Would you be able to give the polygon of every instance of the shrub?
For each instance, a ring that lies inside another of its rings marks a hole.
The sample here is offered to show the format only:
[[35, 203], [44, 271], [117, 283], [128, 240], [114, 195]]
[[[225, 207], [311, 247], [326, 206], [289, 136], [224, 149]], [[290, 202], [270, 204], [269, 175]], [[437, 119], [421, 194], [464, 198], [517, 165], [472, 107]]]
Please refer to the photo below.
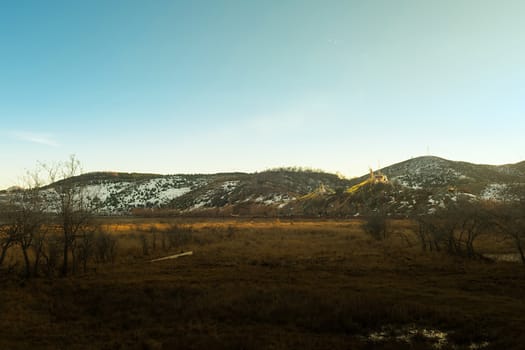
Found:
[[387, 218], [385, 214], [379, 213], [373, 213], [366, 217], [366, 221], [363, 227], [364, 231], [368, 234], [373, 238], [377, 240], [383, 240], [387, 238], [388, 231], [387, 226]]
[[95, 250], [95, 260], [100, 263], [112, 263], [115, 261], [117, 254], [117, 238], [110, 234], [105, 232], [99, 232], [95, 237], [94, 252]]

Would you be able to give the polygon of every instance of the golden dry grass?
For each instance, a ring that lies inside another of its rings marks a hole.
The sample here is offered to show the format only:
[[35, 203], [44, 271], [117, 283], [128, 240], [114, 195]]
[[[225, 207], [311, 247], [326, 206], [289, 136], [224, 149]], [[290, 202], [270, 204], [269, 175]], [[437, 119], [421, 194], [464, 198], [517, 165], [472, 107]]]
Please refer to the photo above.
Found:
[[[517, 264], [463, 260], [440, 254], [423, 254], [417, 245], [409, 247], [403, 239], [396, 236], [380, 243], [363, 234], [360, 221], [316, 221], [188, 219], [183, 220], [119, 219], [102, 220], [105, 229], [119, 236], [119, 255], [116, 264], [90, 265], [90, 272], [69, 278], [49, 280], [42, 278], [24, 281], [9, 275], [0, 275], [0, 348], [5, 349], [347, 349], [430, 349], [432, 345], [422, 338], [411, 345], [397, 341], [370, 343], [363, 336], [386, 325], [403, 326], [411, 324], [442, 329], [450, 333], [448, 338], [461, 349], [467, 349], [471, 342], [489, 341], [489, 349], [522, 349], [525, 342], [525, 304], [523, 298], [525, 283], [525, 269]], [[163, 230], [174, 230], [192, 230], [188, 237], [170, 250], [155, 249], [147, 256], [142, 255], [140, 237], [161, 237]], [[149, 259], [192, 249], [195, 255], [150, 264]], [[394, 225], [401, 230], [407, 230], [412, 223], [398, 220]]]

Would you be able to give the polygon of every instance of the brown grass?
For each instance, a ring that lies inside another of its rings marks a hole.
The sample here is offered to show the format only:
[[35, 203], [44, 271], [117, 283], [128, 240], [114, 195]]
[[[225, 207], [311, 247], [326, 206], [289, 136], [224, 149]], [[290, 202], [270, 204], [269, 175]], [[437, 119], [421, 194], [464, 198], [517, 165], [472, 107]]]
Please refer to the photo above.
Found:
[[[64, 279], [45, 279], [21, 280], [11, 274], [0, 274], [0, 349], [351, 349], [430, 349], [431, 345], [423, 340], [410, 345], [394, 340], [381, 343], [370, 343], [362, 336], [386, 326], [401, 327], [412, 324], [450, 331], [449, 339], [465, 350], [471, 342], [490, 341], [489, 349], [525, 349], [525, 304], [523, 300], [525, 269], [517, 264], [458, 259], [439, 254], [422, 254], [415, 242], [411, 248], [398, 236], [379, 243], [363, 234], [360, 221], [191, 220], [105, 219], [101, 224], [119, 236], [119, 255], [116, 264], [91, 265], [91, 272]], [[174, 229], [191, 233], [169, 252], [158, 248], [147, 257], [142, 255], [139, 236], [157, 234]], [[147, 262], [152, 258], [192, 249], [195, 255], [154, 263]], [[399, 220], [394, 226], [405, 230], [412, 224]]]

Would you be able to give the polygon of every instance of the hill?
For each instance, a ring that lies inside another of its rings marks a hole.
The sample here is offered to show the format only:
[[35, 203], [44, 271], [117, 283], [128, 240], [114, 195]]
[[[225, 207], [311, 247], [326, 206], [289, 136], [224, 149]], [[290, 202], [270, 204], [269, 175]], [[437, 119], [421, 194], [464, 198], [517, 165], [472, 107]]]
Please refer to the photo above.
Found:
[[525, 177], [525, 164], [523, 163], [495, 166], [497, 165], [484, 165], [453, 161], [431, 156], [425, 156], [412, 159], [387, 167], [381, 170], [385, 174], [391, 179], [406, 187], [415, 188], [430, 188], [451, 187], [462, 188], [470, 190], [477, 194], [486, 189], [486, 186], [493, 184], [509, 184], [523, 181]]
[[[267, 215], [286, 204], [310, 193], [321, 186], [343, 189], [349, 185], [349, 181], [338, 177], [337, 175], [314, 171], [283, 169], [276, 169], [253, 174], [241, 173], [197, 174], [191, 175], [184, 174], [172, 175], [114, 173], [102, 172], [84, 174], [64, 181], [81, 186], [87, 197], [96, 202], [101, 214], [110, 215], [130, 214], [132, 211], [142, 213], [161, 210], [185, 214], [216, 214], [218, 210], [223, 214], [241, 215], [243, 214], [252, 215], [256, 214]], [[54, 187], [61, 183], [57, 182], [43, 189], [50, 196], [54, 195]]]
[[[336, 175], [317, 171], [287, 168], [251, 173], [187, 174], [172, 175], [98, 172], [84, 174], [64, 181], [81, 186], [89, 198], [97, 203], [101, 215], [114, 215], [164, 213], [190, 215], [199, 215], [304, 216], [336, 216], [341, 217], [358, 215], [376, 210], [380, 206], [387, 209], [391, 214], [408, 215], [414, 208], [423, 206], [428, 210], [441, 206], [446, 202], [461, 197], [501, 200], [512, 198], [512, 186], [525, 182], [525, 162], [496, 166], [453, 161], [431, 156], [410, 159], [381, 169], [375, 173], [385, 175], [385, 181], [378, 183], [370, 178], [369, 174], [350, 180], [341, 178]], [[43, 189], [52, 197], [57, 182]], [[7, 196], [8, 190], [0, 193], [0, 201]]]
[[488, 165], [449, 160], [432, 156], [425, 156], [404, 161], [381, 169], [372, 174], [367, 174], [349, 181], [350, 185], [344, 193], [320, 193], [300, 198], [284, 207], [281, 214], [296, 215], [342, 217], [365, 215], [382, 209], [391, 215], [404, 216], [412, 214], [416, 211], [432, 212], [450, 202], [456, 202], [461, 199], [472, 200], [515, 200], [515, 187], [525, 183], [525, 162], [502, 165]]

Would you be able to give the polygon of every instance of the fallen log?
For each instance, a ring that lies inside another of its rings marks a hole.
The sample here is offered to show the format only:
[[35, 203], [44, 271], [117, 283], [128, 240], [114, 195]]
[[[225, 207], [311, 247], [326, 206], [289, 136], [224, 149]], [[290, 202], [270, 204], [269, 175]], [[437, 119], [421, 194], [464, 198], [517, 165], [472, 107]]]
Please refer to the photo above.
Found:
[[164, 257], [151, 260], [149, 261], [151, 262], [155, 262], [164, 260], [175, 259], [184, 256], [194, 255], [192, 251], [187, 251], [189, 252], [185, 252], [177, 254]]

